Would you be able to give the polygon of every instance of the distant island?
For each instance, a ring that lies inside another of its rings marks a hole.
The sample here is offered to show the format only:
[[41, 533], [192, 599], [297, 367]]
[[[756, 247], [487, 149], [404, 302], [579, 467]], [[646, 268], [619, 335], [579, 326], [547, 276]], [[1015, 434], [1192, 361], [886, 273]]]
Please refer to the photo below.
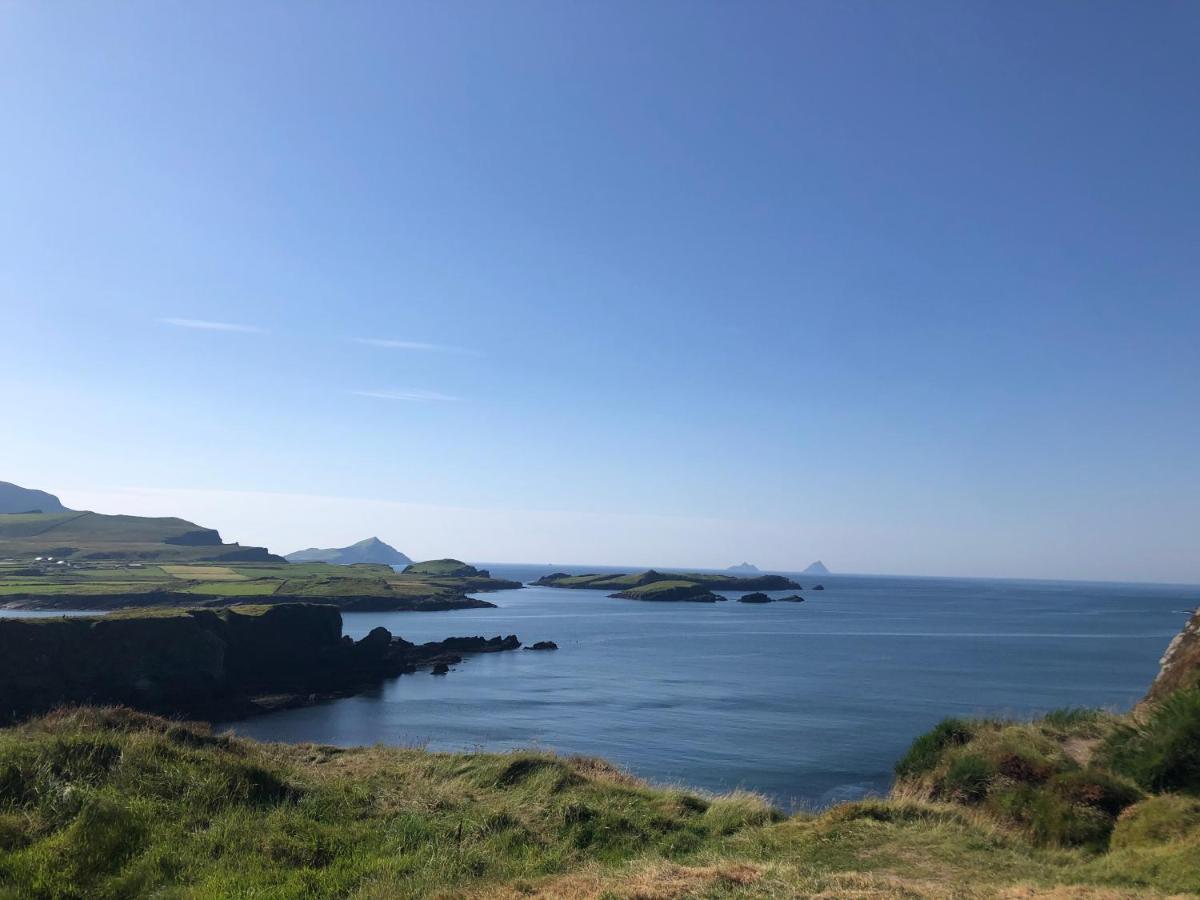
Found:
[[819, 559], [811, 564], [801, 572], [801, 574], [818, 575], [826, 575], [831, 574], [827, 567]]
[[756, 573], [760, 572], [760, 569], [754, 565], [744, 561], [743, 563], [731, 566], [725, 570], [729, 572], [744, 573]]
[[291, 562], [322, 562], [339, 565], [348, 565], [360, 563], [380, 564], [394, 566], [406, 566], [414, 562], [411, 558], [376, 537], [371, 537], [346, 547], [325, 549], [311, 548], [286, 554], [284, 558]]
[[706, 573], [664, 573], [652, 569], [638, 574], [598, 574], [570, 575], [566, 573], [556, 573], [539, 578], [534, 584], [540, 586], [570, 589], [615, 590], [610, 596], [615, 598], [665, 602], [717, 602], [726, 599], [713, 591], [763, 591], [800, 590], [801, 586], [787, 577], [779, 575], [761, 575], [745, 577]]

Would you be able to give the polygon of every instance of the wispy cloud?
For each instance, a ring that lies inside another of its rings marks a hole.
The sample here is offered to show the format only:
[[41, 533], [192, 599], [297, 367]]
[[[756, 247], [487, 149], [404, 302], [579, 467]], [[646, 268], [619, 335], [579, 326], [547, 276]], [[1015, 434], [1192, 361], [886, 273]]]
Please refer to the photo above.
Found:
[[180, 318], [161, 318], [157, 321], [171, 326], [194, 329], [231, 332], [254, 333], [262, 333], [263, 329], [253, 326], [232, 323]]
[[436, 402], [451, 402], [459, 400], [459, 398], [438, 392], [415, 389], [408, 390], [350, 391], [354, 395], [391, 401], [401, 401], [427, 403]]
[[410, 350], [417, 351], [452, 353], [476, 356], [481, 355], [478, 351], [467, 348], [426, 342], [402, 340], [371, 338], [353, 338], [352, 340], [361, 344], [390, 349]]

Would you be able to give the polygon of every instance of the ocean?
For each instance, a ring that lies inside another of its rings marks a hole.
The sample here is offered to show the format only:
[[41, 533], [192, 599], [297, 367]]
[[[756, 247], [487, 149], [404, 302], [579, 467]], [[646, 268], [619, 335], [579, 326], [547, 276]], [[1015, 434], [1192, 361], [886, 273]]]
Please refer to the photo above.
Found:
[[[558, 652], [508, 652], [468, 658], [445, 678], [418, 672], [356, 696], [221, 726], [261, 740], [354, 745], [382, 743], [461, 751], [538, 747], [562, 753], [601, 756], [650, 781], [724, 791], [738, 788], [761, 792], [786, 809], [815, 808], [888, 790], [893, 765], [915, 737], [946, 716], [1030, 717], [1056, 708], [1086, 706], [1127, 709], [1146, 691], [1165, 648], [1200, 600], [1200, 588], [1188, 586], [944, 578], [793, 575], [806, 588], [821, 582], [825, 591], [804, 590], [805, 604], [657, 603], [612, 599], [603, 592], [531, 587], [483, 595], [499, 608], [428, 613], [346, 613], [345, 631], [358, 638], [379, 624], [415, 642], [462, 635], [517, 634], [523, 641], [554, 640]], [[552, 571], [610, 571], [606, 568], [492, 565], [493, 576], [529, 581]]]

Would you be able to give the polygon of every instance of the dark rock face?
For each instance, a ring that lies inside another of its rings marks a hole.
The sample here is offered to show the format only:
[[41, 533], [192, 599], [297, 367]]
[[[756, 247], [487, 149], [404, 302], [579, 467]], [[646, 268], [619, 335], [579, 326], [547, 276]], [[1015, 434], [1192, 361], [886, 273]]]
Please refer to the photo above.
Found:
[[200, 529], [164, 538], [162, 543], [181, 546], [219, 546], [223, 543], [218, 531], [211, 529]]
[[358, 642], [342, 635], [341, 614], [335, 606], [285, 603], [268, 607], [182, 610], [165, 615], [122, 615], [109, 618], [0, 619], [0, 720], [12, 721], [70, 703], [121, 704], [153, 712], [207, 719], [229, 719], [354, 692], [381, 679], [415, 671], [418, 667], [459, 662], [461, 653], [494, 652], [520, 648], [517, 637], [463, 637], [415, 645], [378, 627]]
[[805, 602], [805, 598], [804, 598], [798, 594], [794, 594], [783, 598], [779, 598], [779, 602], [789, 602], [800, 603]]
[[449, 667], [445, 662], [440, 662], [433, 665], [431, 672], [432, 675], [445, 675], [449, 673]]
[[817, 584], [812, 587], [812, 590], [817, 591], [822, 591], [826, 589], [821, 584]]
[[773, 599], [766, 594], [761, 592], [753, 592], [737, 598], [737, 602], [753, 604], [763, 604], [773, 602]]
[[525, 649], [530, 650], [541, 651], [546, 650], [555, 650], [559, 649], [557, 644], [553, 641], [538, 641]]

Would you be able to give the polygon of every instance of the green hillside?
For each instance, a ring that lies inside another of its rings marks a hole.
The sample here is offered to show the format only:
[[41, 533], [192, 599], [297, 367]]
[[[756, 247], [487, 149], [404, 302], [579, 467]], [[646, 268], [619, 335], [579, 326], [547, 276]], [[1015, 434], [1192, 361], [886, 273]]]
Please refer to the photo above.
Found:
[[71, 511], [56, 513], [0, 515], [0, 559], [31, 560], [39, 556], [51, 556], [71, 561], [108, 560], [169, 560], [284, 561], [263, 548], [223, 543], [218, 532], [179, 518], [156, 518]]

